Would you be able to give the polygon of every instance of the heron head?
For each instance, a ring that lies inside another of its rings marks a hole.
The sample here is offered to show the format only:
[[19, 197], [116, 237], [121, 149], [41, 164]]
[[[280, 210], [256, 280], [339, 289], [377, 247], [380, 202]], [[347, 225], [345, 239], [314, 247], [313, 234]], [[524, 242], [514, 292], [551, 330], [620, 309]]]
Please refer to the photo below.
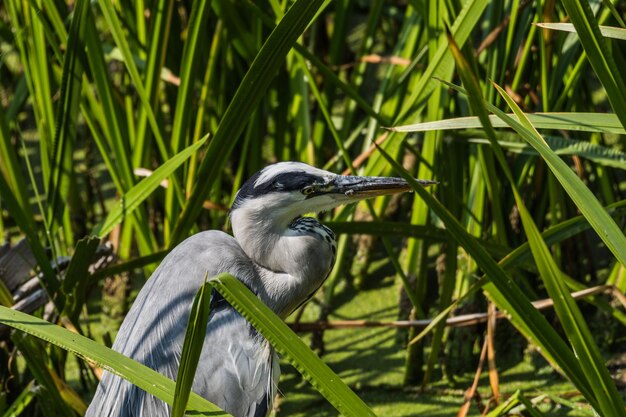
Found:
[[[341, 205], [373, 197], [409, 191], [410, 187], [404, 179], [389, 177], [342, 176], [298, 162], [282, 162], [268, 166], [255, 174], [238, 191], [232, 208], [231, 215], [241, 210], [249, 214], [262, 213], [264, 219], [269, 220], [273, 219], [288, 223], [297, 217], [307, 213], [326, 211]], [[431, 181], [419, 181], [425, 186], [436, 183]]]

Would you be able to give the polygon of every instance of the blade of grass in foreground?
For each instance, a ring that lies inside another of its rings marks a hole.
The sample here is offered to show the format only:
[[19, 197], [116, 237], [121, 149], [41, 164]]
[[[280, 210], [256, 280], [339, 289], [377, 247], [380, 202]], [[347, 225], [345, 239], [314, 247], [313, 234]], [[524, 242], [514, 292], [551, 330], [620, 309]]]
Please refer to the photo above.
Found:
[[604, 364], [596, 345], [576, 304], [571, 296], [565, 283], [561, 277], [561, 272], [553, 258], [519, 192], [501, 148], [498, 143], [496, 132], [490, 123], [485, 103], [479, 83], [472, 69], [449, 33], [448, 35], [450, 48], [455, 59], [458, 72], [466, 89], [471, 109], [480, 119], [493, 151], [511, 187], [527, 239], [541, 278], [554, 302], [554, 307], [565, 332], [580, 363], [579, 374], [575, 377], [568, 375], [572, 380], [588, 380], [589, 385], [595, 394], [595, 398], [587, 398], [589, 402], [598, 406], [597, 411], [607, 416], [616, 416], [623, 415], [624, 411], [619, 405], [621, 400]]
[[[30, 315], [4, 307], [0, 307], [0, 323], [7, 325], [44, 340], [97, 365], [110, 372], [126, 379], [140, 388], [169, 404], [173, 404], [175, 383], [170, 379], [147, 367], [125, 356], [90, 339], [72, 332], [64, 328]], [[188, 411], [190, 415], [194, 414], [218, 416], [230, 416], [200, 396], [192, 393], [189, 400]]]
[[182, 350], [179, 368], [177, 374], [174, 398], [174, 402], [172, 408], [171, 417], [183, 417], [186, 410], [203, 344], [205, 337], [210, 311], [210, 302], [211, 292], [208, 283], [205, 282], [196, 295], [193, 302], [190, 314]]
[[227, 273], [223, 273], [210, 280], [211, 285], [246, 319], [263, 335], [282, 356], [286, 359], [343, 415], [347, 417], [355, 417], [376, 416], [369, 407], [310, 349], [303, 342], [290, 328], [263, 303], [241, 282]]

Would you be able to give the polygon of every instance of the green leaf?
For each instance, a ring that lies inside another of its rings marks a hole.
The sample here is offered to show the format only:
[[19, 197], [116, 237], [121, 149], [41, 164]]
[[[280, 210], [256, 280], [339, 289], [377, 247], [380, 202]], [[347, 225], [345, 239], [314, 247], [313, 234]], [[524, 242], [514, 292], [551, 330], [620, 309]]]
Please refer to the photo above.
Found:
[[[607, 38], [611, 38], [615, 39], [626, 40], [626, 29], [621, 28], [617, 27], [603, 26], [598, 26], [601, 34]], [[573, 23], [544, 22], [540, 23], [535, 24], [540, 27], [545, 29], [576, 33], [576, 29]]]
[[[562, 113], [554, 112], [552, 113], [533, 113], [525, 115], [536, 128], [543, 129], [612, 133], [625, 135], [626, 131], [615, 114], [597, 113], [578, 113], [574, 112]], [[389, 130], [400, 132], [423, 132], [435, 130], [477, 129], [483, 127], [478, 117], [472, 116], [443, 120], [434, 121], [400, 126], [390, 127]], [[509, 126], [496, 115], [489, 115], [489, 119], [492, 125], [497, 128]], [[507, 114], [511, 117], [516, 117], [512, 114]]]
[[205, 282], [195, 296], [190, 313], [189, 320], [182, 349], [180, 363], [177, 375], [173, 406], [172, 407], [171, 417], [184, 417], [195, 374], [205, 338], [210, 311], [211, 292], [205, 276]]
[[[46, 352], [44, 345], [41, 341], [27, 337], [23, 334], [15, 334], [12, 338], [24, 359], [28, 368], [33, 375], [38, 384], [45, 390], [47, 394], [42, 400], [44, 411], [44, 416], [64, 416], [71, 417], [73, 414], [68, 404], [62, 396], [62, 393], [55, 381], [55, 371], [48, 366]], [[2, 309], [12, 311], [3, 306]]]
[[206, 142], [209, 136], [205, 136], [204, 138], [175, 155], [157, 169], [148, 177], [147, 177], [134, 186], [122, 197], [120, 202], [110, 211], [106, 219], [100, 224], [93, 229], [92, 234], [101, 238], [105, 236], [112, 230], [114, 226], [120, 222], [136, 208], [160, 185], [161, 181], [170, 175], [201, 146]]
[[88, 283], [89, 268], [101, 240], [93, 236], [87, 236], [77, 242], [73, 255], [64, 276], [62, 284], [62, 289], [64, 294], [67, 298], [65, 307], [68, 316], [74, 325], [78, 328], [78, 316], [85, 302], [86, 291], [86, 287]]
[[[193, 91], [200, 67], [203, 62], [204, 48], [198, 46], [205, 31], [210, 1], [205, 0], [199, 0], [193, 2], [187, 36], [183, 52], [181, 64], [180, 84], [178, 91], [170, 141], [173, 152], [178, 152], [181, 146], [188, 146], [189, 130], [193, 112]], [[170, 187], [166, 193], [166, 203], [165, 212], [168, 220], [165, 224], [165, 241], [169, 239], [169, 233], [179, 213], [178, 208], [183, 204], [176, 205], [174, 187]]]
[[224, 273], [210, 279], [210, 284], [245, 318], [268, 340], [276, 350], [280, 354], [288, 361], [343, 415], [347, 417], [355, 417], [376, 416], [369, 407], [312, 351], [305, 344], [290, 328], [263, 303], [243, 284], [231, 275]]
[[16, 417], [20, 416], [36, 396], [37, 389], [36, 389], [34, 384], [34, 380], [31, 380], [22, 391], [19, 395], [4, 412], [3, 417]]
[[[86, 360], [92, 362], [106, 370], [127, 380], [142, 389], [169, 404], [173, 404], [175, 383], [166, 377], [138, 362], [131, 359], [86, 337], [73, 333], [66, 329], [30, 315], [4, 307], [0, 307], [0, 323], [7, 325], [53, 344]], [[189, 400], [188, 409], [189, 414], [197, 413], [202, 415], [223, 416], [229, 416], [216, 406], [199, 396], [192, 393]]]

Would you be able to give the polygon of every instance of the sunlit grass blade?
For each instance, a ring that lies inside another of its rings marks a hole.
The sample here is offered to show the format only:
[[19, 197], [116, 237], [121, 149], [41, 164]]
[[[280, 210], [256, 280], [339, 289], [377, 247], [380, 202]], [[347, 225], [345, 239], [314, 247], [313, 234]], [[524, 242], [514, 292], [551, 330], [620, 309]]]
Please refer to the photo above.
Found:
[[[621, 263], [626, 265], [626, 238], [614, 222], [606, 212], [593, 194], [558, 155], [552, 151], [543, 137], [539, 134], [526, 116], [507, 93], [498, 86], [494, 84], [499, 93], [504, 97], [507, 103], [513, 110], [517, 120], [491, 104], [486, 103], [487, 109], [498, 117], [513, 129], [541, 155], [564, 188], [607, 246]], [[453, 84], [440, 80], [449, 87], [466, 95], [466, 90]]]
[[[112, 373], [122, 377], [149, 393], [171, 405], [174, 399], [175, 383], [157, 372], [129, 358], [86, 337], [73, 333], [66, 329], [30, 315], [4, 307], [0, 307], [0, 323], [9, 326], [53, 344], [84, 359], [93, 363]], [[199, 396], [192, 393], [190, 397], [187, 409], [189, 414], [198, 413], [209, 413], [216, 416], [229, 416], [216, 406]]]
[[245, 318], [268, 340], [276, 350], [280, 354], [287, 360], [343, 415], [347, 417], [355, 417], [376, 416], [369, 407], [323, 362], [304, 343], [287, 325], [266, 306], [243, 284], [231, 275], [225, 273], [212, 278], [209, 283]]
[[112, 230], [114, 226], [120, 222], [144, 201], [154, 190], [158, 188], [162, 180], [172, 174], [179, 166], [199, 149], [207, 140], [209, 136], [205, 136], [203, 139], [188, 147], [171, 158], [157, 169], [148, 177], [144, 179], [133, 187], [122, 197], [120, 202], [111, 210], [105, 220], [94, 228], [92, 234], [100, 237], [104, 237]]
[[[597, 406], [596, 410], [603, 416], [626, 416], [622, 400], [611, 378], [601, 355], [582, 314], [569, 292], [567, 287], [561, 277], [561, 272], [541, 236], [525, 206], [519, 206], [520, 213], [529, 244], [538, 268], [541, 277], [552, 300], [560, 322], [571, 345], [579, 360], [581, 369], [595, 393]], [[591, 398], [586, 398], [592, 403]]]
[[27, 191], [26, 182], [22, 174], [17, 155], [11, 142], [8, 125], [5, 119], [4, 109], [0, 105], [0, 175], [7, 181], [7, 185], [13, 194], [17, 203], [22, 209], [26, 218], [33, 219], [33, 213], [29, 201], [29, 197]]
[[196, 295], [192, 305], [182, 350], [180, 362], [176, 380], [176, 384], [174, 398], [171, 415], [173, 417], [184, 417], [197, 366], [203, 347], [210, 310], [211, 289], [209, 284], [205, 282]]
[[6, 409], [4, 411], [3, 417], [15, 417], [20, 416], [32, 401], [36, 397], [37, 389], [34, 384], [34, 380], [31, 380], [22, 391], [11, 405]]
[[[611, 133], [626, 135], [626, 131], [615, 114], [601, 113], [586, 113], [573, 112], [569, 113], [533, 113], [525, 115], [537, 129], [546, 129]], [[479, 118], [474, 116], [469, 116], [442, 120], [425, 122], [408, 125], [390, 127], [389, 130], [400, 132], [424, 132], [432, 130], [442, 130], [475, 129], [482, 127]], [[496, 115], [489, 115], [489, 119], [492, 125], [497, 128], [509, 126]], [[515, 117], [514, 114], [507, 114], [511, 117]]]
[[[93, 31], [86, 31], [87, 57], [90, 68], [90, 74], [93, 79], [99, 100], [97, 101], [91, 95], [87, 95], [90, 106], [84, 105], [83, 112], [90, 128], [95, 142], [110, 173], [119, 193], [124, 194], [135, 184], [135, 180], [132, 169], [129, 138], [130, 134], [121, 109], [115, 98], [116, 94], [110, 77], [109, 68], [105, 61], [103, 49], [97, 34]], [[143, 210], [138, 209], [131, 218], [132, 224], [136, 231], [136, 240], [140, 253], [145, 254], [157, 248], [156, 240], [148, 226], [147, 216]], [[95, 19], [91, 9], [87, 17], [89, 25], [95, 25]], [[129, 250], [123, 242], [120, 246], [120, 253], [123, 257]], [[89, 119], [98, 119], [102, 135], [94, 121]]]
[[261, 100], [288, 52], [295, 42], [309, 25], [320, 9], [326, 2], [322, 0], [298, 0], [289, 10], [267, 39], [251, 65], [227, 109], [210, 143], [204, 160], [198, 169], [197, 177], [202, 179], [195, 186], [179, 219], [171, 239], [171, 244], [175, 244], [181, 241], [189, 231], [200, 212], [203, 201], [229, 156], [246, 124], [247, 118], [253, 111]]
[[[433, 78], [437, 77], [447, 79], [452, 75], [453, 59], [447, 47], [445, 40], [442, 40], [429, 62], [426, 68], [415, 85], [411, 87], [411, 95], [402, 99], [400, 104], [401, 109], [394, 119], [394, 124], [407, 123], [411, 118], [418, 117], [418, 109], [425, 104], [425, 99], [431, 93], [436, 86]], [[460, 45], [464, 44], [469, 37], [472, 30], [476, 27], [483, 12], [490, 2], [485, 0], [471, 0], [464, 3], [462, 8], [451, 27], [452, 32]], [[375, 153], [368, 162], [367, 175], [380, 175], [386, 164], [383, 158]], [[391, 135], [383, 144], [382, 148], [391, 154], [395, 154], [399, 146], [400, 138]]]
[[[600, 32], [604, 37], [622, 40], [626, 40], [626, 29], [621, 28], [617, 27], [605, 26], [599, 26]], [[541, 23], [536, 23], [536, 25], [542, 28], [547, 29], [567, 32], [576, 33], [576, 29], [572, 23], [543, 22]]]

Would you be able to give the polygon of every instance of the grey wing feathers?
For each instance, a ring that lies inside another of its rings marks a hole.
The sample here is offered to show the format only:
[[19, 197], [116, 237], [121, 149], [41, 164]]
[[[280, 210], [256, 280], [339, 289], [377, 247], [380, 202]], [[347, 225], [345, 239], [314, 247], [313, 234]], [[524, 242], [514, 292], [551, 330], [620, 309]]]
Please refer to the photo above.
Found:
[[[244, 280], [256, 272], [232, 237], [223, 233], [211, 231], [194, 235], [178, 246], [167, 256], [140, 292], [117, 335], [113, 348], [172, 379], [176, 376], [190, 308], [195, 294], [203, 282], [205, 275], [213, 276], [226, 271]], [[212, 310], [205, 340], [192, 390], [237, 417], [256, 417], [268, 415], [275, 385], [271, 380], [279, 375], [273, 371], [274, 354], [268, 343], [231, 307], [220, 302], [220, 308]], [[170, 406], [119, 377], [106, 371], [85, 417], [164, 417], [170, 414]]]

